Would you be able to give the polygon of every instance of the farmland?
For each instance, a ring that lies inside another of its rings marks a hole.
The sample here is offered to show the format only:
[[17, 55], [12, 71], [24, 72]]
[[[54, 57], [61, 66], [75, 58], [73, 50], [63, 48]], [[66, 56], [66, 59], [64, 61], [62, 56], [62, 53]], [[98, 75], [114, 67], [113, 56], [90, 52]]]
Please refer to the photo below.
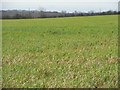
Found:
[[33, 88], [37, 87], [44, 88], [44, 87], [48, 88], [53, 87], [53, 88], [58, 87], [76, 87], [87, 88], [91, 87], [92, 88], [97, 87], [108, 88], [106, 87], [115, 88], [118, 86], [118, 72], [117, 74], [118, 68], [117, 60], [118, 54], [118, 24], [117, 19], [118, 19], [117, 15], [107, 15], [105, 16], [88, 16], [80, 17], [58, 18], [34, 19], [21, 19], [7, 20], [3, 20], [2, 41], [2, 63], [3, 87], [9, 87], [7, 88], [14, 87], [25, 87], [23, 88], [29, 87]]

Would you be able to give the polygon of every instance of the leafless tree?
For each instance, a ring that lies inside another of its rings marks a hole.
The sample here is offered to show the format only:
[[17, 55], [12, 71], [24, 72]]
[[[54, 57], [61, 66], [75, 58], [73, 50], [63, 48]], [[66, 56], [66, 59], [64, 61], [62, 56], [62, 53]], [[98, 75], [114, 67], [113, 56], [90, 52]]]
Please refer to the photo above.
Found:
[[38, 9], [40, 17], [43, 17], [41, 18], [45, 17], [45, 13], [46, 9], [42, 7], [39, 7]]
[[74, 11], [74, 15], [77, 16], [78, 14], [78, 12], [76, 11]]
[[62, 9], [61, 13], [63, 17], [66, 16], [66, 11], [63, 11]]

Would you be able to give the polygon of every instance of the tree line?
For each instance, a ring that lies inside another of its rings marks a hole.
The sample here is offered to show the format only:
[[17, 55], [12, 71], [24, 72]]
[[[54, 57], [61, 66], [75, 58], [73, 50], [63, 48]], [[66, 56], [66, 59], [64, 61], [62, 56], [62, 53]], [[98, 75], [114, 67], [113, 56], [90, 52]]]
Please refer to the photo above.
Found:
[[2, 13], [2, 17], [1, 15], [0, 18], [5, 19], [20, 19], [35, 18], [53, 18], [62, 17], [66, 17], [81, 16], [88, 16], [103, 15], [116, 15], [120, 13], [120, 12], [116, 11], [111, 11], [113, 10], [98, 12], [90, 11], [86, 13], [87, 12], [81, 12], [75, 11], [71, 13], [67, 13], [66, 11], [56, 12], [58, 11], [51, 11], [53, 12], [49, 11], [37, 10], [32, 11], [26, 10], [1, 10], [0, 13]]

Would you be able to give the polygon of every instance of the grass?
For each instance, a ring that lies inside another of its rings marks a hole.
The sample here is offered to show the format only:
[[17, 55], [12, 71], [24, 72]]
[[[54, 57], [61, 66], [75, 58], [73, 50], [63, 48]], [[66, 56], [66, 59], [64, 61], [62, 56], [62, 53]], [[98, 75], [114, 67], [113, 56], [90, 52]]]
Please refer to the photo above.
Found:
[[3, 72], [3, 87], [14, 88], [20, 87], [23, 88], [29, 87], [30, 88], [44, 88], [44, 87], [48, 88], [53, 87], [53, 88], [64, 87], [71, 87], [92, 88], [96, 87], [107, 88], [118, 88], [118, 65], [117, 61], [118, 53], [118, 44], [117, 40], [118, 36], [118, 24], [117, 19], [118, 19], [117, 15], [109, 15], [107, 16], [80, 17], [60, 18], [38, 19], [29, 19], [23, 20], [25, 19], [7, 20], [3, 20], [3, 28], [2, 32], [3, 38], [2, 54], [2, 58], [3, 66], [2, 64]]

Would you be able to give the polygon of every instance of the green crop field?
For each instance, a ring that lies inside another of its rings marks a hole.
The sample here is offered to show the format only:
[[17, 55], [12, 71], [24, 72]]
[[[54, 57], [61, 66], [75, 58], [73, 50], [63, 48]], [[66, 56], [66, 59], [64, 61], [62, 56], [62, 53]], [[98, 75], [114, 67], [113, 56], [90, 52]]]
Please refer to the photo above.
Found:
[[2, 39], [2, 67], [3, 87], [15, 88], [16, 87], [27, 88], [25, 87], [33, 88], [37, 87], [38, 88], [44, 88], [44, 87], [48, 88], [53, 87], [53, 88], [64, 87], [68, 88], [74, 87], [87, 88], [91, 87], [92, 88], [96, 87], [109, 88], [118, 88], [118, 65], [117, 61], [118, 55], [118, 15], [107, 15], [105, 16], [87, 16], [79, 17], [57, 18], [35, 19], [21, 19], [7, 20], [3, 20]]

